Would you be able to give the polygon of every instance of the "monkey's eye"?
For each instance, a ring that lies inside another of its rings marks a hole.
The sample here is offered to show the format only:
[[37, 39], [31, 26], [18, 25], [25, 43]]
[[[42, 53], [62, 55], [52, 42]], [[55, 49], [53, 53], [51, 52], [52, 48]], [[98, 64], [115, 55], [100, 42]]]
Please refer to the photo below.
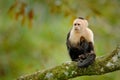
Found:
[[78, 25], [76, 24], [75, 22], [74, 26]]
[[79, 22], [78, 25], [79, 26], [80, 26]]

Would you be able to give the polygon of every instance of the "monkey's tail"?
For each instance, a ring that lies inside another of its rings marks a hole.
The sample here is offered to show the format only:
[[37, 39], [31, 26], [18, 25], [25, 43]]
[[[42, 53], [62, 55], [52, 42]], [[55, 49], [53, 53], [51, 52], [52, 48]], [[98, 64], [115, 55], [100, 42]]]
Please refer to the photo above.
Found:
[[96, 55], [94, 54], [90, 54], [86, 59], [81, 62], [82, 61], [78, 61], [78, 67], [81, 68], [87, 67], [92, 64], [95, 60]]

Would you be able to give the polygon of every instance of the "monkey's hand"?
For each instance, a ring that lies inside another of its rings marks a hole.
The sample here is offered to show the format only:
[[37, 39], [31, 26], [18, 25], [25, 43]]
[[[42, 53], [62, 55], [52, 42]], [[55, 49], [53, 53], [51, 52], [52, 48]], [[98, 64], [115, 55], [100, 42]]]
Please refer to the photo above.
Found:
[[96, 55], [92, 53], [87, 53], [90, 54], [86, 57], [87, 58], [82, 61], [80, 61], [82, 60], [78, 61], [78, 67], [82, 68], [87, 67], [92, 64], [95, 60]]

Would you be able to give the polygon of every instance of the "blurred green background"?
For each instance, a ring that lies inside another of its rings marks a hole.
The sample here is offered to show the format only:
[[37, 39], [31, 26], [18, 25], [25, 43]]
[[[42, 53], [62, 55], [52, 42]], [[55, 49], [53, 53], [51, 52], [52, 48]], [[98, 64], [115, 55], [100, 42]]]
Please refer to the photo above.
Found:
[[[89, 27], [93, 30], [95, 38], [95, 49], [97, 56], [105, 55], [108, 54], [113, 51], [113, 50], [116, 46], [116, 45], [120, 43], [120, 8], [120, 0], [0, 0], [0, 80], [11, 80], [15, 79], [20, 76], [26, 74], [33, 73], [34, 71], [47, 69], [63, 63], [70, 60], [66, 47], [65, 43], [66, 41], [66, 36], [68, 32], [72, 26], [72, 22], [76, 17], [81, 16], [87, 18], [89, 22]], [[91, 79], [98, 80], [119, 80], [120, 76], [120, 71], [116, 71], [108, 74], [96, 76], [87, 76], [79, 77], [69, 80], [93, 80]]]

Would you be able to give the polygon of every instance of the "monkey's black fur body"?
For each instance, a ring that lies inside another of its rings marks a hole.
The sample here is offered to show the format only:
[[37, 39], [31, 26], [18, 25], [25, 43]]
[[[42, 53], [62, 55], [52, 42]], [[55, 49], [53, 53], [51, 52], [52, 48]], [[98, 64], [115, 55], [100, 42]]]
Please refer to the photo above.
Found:
[[72, 61], [74, 61], [78, 62], [78, 67], [87, 67], [94, 62], [96, 56], [94, 52], [94, 48], [92, 42], [88, 42], [83, 36], [80, 38], [80, 43], [78, 43], [78, 47], [73, 47], [70, 42], [69, 40], [70, 32], [69, 32], [67, 36], [67, 43], [66, 41], [67, 48], [69, 52], [70, 58], [71, 56]]

